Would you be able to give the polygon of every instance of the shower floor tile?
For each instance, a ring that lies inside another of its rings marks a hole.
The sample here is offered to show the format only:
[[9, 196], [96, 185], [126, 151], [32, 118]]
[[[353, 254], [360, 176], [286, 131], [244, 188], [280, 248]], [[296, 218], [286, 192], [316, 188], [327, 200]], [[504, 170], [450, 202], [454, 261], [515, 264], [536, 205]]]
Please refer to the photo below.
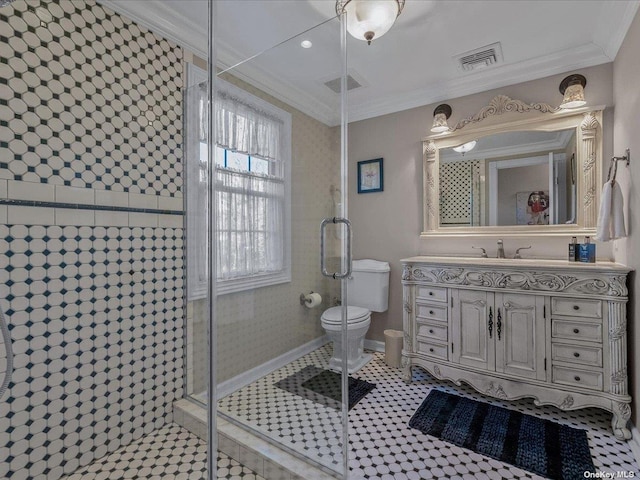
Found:
[[[620, 478], [638, 477], [640, 473], [628, 443], [615, 440], [610, 428], [611, 414], [592, 408], [566, 412], [550, 406], [536, 407], [532, 400], [505, 401], [485, 396], [464, 385], [458, 387], [451, 383], [437, 380], [419, 368], [414, 368], [413, 381], [409, 386], [402, 380], [400, 370], [388, 367], [383, 361], [383, 354], [375, 353], [373, 360], [353, 376], [376, 384], [376, 388], [362, 399], [349, 413], [350, 477], [383, 480], [399, 480], [450, 479], [454, 480], [541, 479], [542, 477], [429, 436], [408, 427], [408, 421], [432, 388], [475, 399], [586, 430], [595, 467], [602, 472], [614, 473]], [[341, 466], [340, 417], [335, 410], [278, 388], [275, 383], [309, 365], [326, 368], [331, 354], [331, 346], [327, 345], [306, 355], [220, 400], [219, 410], [287, 446], [337, 470]]]
[[[131, 479], [164, 480], [207, 480], [207, 444], [178, 425], [170, 424], [147, 435], [105, 457], [101, 458], [65, 477], [61, 480], [108, 480]], [[266, 480], [219, 451], [217, 461], [218, 479], [239, 480]]]

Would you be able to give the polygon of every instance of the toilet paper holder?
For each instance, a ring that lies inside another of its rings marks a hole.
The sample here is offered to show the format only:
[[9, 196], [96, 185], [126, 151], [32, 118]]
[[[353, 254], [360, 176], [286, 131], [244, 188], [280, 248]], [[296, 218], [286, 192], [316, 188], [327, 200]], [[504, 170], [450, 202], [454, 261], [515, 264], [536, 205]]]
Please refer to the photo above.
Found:
[[312, 302], [311, 294], [315, 293], [312, 291], [307, 294], [302, 293], [301, 295], [300, 293], [300, 305], [302, 305], [311, 304]]

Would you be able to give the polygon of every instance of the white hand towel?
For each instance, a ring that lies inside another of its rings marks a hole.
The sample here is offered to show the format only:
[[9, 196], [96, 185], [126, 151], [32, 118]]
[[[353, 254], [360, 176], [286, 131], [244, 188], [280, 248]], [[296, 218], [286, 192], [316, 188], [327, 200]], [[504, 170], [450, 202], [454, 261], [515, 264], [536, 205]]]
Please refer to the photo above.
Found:
[[626, 233], [624, 217], [624, 200], [621, 188], [619, 184], [616, 181], [612, 186], [612, 200], [611, 211], [610, 234], [612, 240], [624, 237], [626, 237]]
[[609, 181], [604, 184], [602, 191], [600, 208], [595, 239], [602, 242], [618, 239], [626, 236], [626, 232], [624, 218], [624, 201], [621, 188], [618, 183]]
[[595, 238], [596, 240], [605, 242], [611, 240], [610, 233], [612, 198], [612, 191], [611, 182], [607, 181], [604, 185], [601, 194], [601, 200], [599, 214], [597, 224], [597, 232]]

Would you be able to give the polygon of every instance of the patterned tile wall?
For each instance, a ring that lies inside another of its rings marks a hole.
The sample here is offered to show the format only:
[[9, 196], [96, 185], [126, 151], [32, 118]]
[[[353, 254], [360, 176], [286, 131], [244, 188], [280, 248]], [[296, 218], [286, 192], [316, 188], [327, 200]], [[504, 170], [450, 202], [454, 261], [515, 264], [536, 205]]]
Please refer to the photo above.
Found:
[[15, 372], [8, 392], [0, 401], [0, 478], [54, 480], [164, 425], [171, 417], [171, 401], [183, 396], [183, 246], [181, 172], [182, 50], [91, 0], [18, 0], [0, 10], [0, 307], [7, 313], [15, 356]]
[[[286, 284], [261, 288], [251, 291], [220, 296], [217, 303], [218, 338], [217, 353], [218, 381], [224, 381], [289, 351], [324, 334], [320, 324], [320, 315], [340, 293], [338, 281], [328, 280], [320, 274], [319, 259], [320, 248], [319, 227], [323, 217], [335, 215], [331, 197], [331, 185], [339, 186], [340, 164], [340, 133], [338, 128], [330, 128], [256, 88], [228, 74], [225, 79], [291, 113], [292, 123], [292, 281]], [[206, 322], [203, 318], [204, 307], [194, 305], [191, 321], [193, 346], [189, 348], [192, 353], [193, 384], [191, 392], [197, 393], [206, 389], [206, 338]], [[323, 305], [311, 310], [300, 305], [299, 296], [312, 290], [323, 295]], [[327, 249], [334, 254], [339, 244], [336, 238], [329, 236]]]

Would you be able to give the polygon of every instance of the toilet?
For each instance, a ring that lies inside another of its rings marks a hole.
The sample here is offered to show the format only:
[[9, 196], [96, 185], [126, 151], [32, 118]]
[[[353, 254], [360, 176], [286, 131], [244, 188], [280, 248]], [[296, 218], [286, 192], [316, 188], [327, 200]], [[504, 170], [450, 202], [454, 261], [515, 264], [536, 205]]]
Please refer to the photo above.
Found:
[[[354, 373], [364, 366], [373, 356], [364, 353], [364, 339], [370, 325], [372, 311], [381, 312], [386, 311], [388, 307], [389, 277], [390, 268], [388, 263], [369, 259], [352, 261], [352, 273], [347, 282], [348, 301], [347, 312], [347, 367], [349, 373]], [[333, 355], [329, 362], [329, 369], [340, 372], [342, 368], [342, 305], [330, 308], [323, 312], [321, 319], [321, 323], [329, 339], [333, 344]]]

